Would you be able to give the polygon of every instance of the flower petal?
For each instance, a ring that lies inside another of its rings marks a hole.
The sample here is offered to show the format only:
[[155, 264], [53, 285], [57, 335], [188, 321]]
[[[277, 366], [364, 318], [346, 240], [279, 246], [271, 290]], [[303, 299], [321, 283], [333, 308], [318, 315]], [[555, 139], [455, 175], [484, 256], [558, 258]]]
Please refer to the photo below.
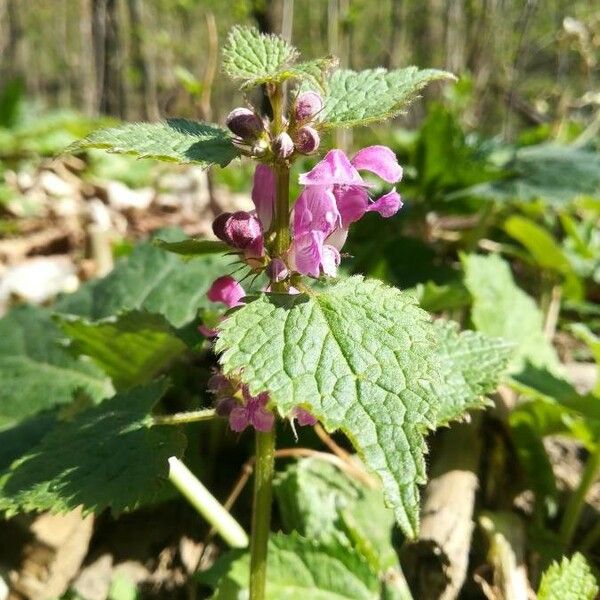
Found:
[[380, 145], [375, 145], [361, 149], [354, 157], [351, 161], [352, 166], [359, 170], [367, 170], [377, 175], [387, 182], [392, 183], [398, 182], [402, 177], [403, 172], [401, 167], [398, 163], [395, 153], [388, 147]]
[[348, 229], [342, 228], [337, 228], [326, 240], [327, 245], [331, 246], [335, 248], [339, 251], [341, 250], [347, 239], [348, 235]]
[[231, 308], [240, 304], [240, 300], [245, 296], [245, 292], [242, 286], [231, 276], [222, 276], [214, 281], [207, 293], [208, 299], [213, 302], [220, 302]]
[[318, 420], [311, 413], [304, 409], [299, 407], [295, 407], [292, 411], [292, 419], [297, 419], [299, 426], [313, 426], [317, 424]]
[[300, 184], [307, 186], [353, 185], [357, 186], [372, 187], [365, 183], [358, 172], [352, 165], [343, 151], [336, 149], [331, 149], [325, 156], [311, 171], [300, 175], [299, 180]]
[[378, 212], [383, 217], [390, 217], [397, 213], [402, 208], [403, 204], [399, 195], [394, 188], [393, 190], [382, 196], [377, 200], [369, 205], [367, 209], [370, 212]]
[[328, 245], [324, 245], [323, 247], [321, 265], [325, 274], [332, 277], [336, 277], [338, 267], [341, 261], [340, 253], [334, 246]]
[[347, 229], [350, 224], [357, 221], [364, 216], [365, 212], [368, 210], [369, 202], [368, 196], [366, 191], [360, 187], [350, 187], [340, 186], [333, 189], [337, 204], [337, 208], [340, 214], [342, 227]]
[[243, 432], [250, 423], [249, 415], [246, 407], [238, 405], [232, 409], [229, 415], [229, 424], [231, 429], [236, 432]]
[[338, 211], [336, 199], [330, 187], [311, 186], [304, 189], [294, 206], [293, 213], [293, 233], [294, 237], [302, 235], [312, 230], [317, 230], [322, 232], [326, 236], [330, 234], [336, 225], [340, 223], [340, 215]]
[[290, 256], [290, 260], [295, 270], [302, 274], [314, 277], [319, 277], [320, 273], [320, 267], [323, 255], [323, 244], [325, 237], [321, 231], [313, 230], [294, 238], [291, 248]]
[[272, 220], [274, 209], [276, 188], [274, 171], [268, 165], [262, 164], [258, 164], [255, 170], [251, 197], [256, 209], [257, 215], [265, 232], [269, 229]]

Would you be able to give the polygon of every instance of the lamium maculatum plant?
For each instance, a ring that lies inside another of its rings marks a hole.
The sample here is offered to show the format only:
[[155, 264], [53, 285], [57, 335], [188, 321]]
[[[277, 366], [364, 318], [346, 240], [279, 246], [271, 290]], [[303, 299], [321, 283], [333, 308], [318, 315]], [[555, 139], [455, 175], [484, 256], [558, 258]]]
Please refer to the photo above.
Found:
[[[346, 434], [369, 473], [379, 484], [401, 530], [409, 539], [418, 533], [419, 485], [425, 483], [426, 432], [464, 416], [467, 410], [485, 406], [485, 394], [494, 390], [510, 356], [510, 344], [472, 331], [460, 332], [456, 323], [433, 320], [408, 293], [359, 275], [345, 276], [339, 272], [350, 227], [371, 211], [385, 219], [402, 217], [401, 183], [403, 171], [391, 149], [384, 146], [369, 146], [350, 153], [331, 146], [333, 130], [379, 123], [400, 114], [429, 82], [452, 79], [449, 73], [412, 67], [390, 71], [378, 68], [357, 72], [337, 68], [332, 57], [300, 62], [296, 50], [284, 40], [243, 27], [234, 27], [224, 49], [223, 72], [241, 83], [244, 105], [232, 109], [222, 126], [179, 119], [149, 124], [130, 124], [96, 132], [76, 145], [76, 150], [95, 148], [182, 163], [226, 167], [239, 158], [254, 162], [253, 210], [219, 214], [212, 225], [217, 241], [191, 239], [159, 242], [163, 250], [183, 255], [229, 254], [239, 265], [218, 272], [206, 293], [209, 304], [198, 313], [198, 334], [213, 343], [220, 365], [208, 383], [215, 410], [147, 416], [163, 391], [164, 383], [147, 383], [151, 377], [120, 377], [117, 396], [84, 413], [92, 431], [96, 420], [106, 424], [126, 409], [128, 417], [120, 416], [120, 433], [148, 429], [155, 434], [134, 458], [164, 467], [169, 459], [172, 480], [196, 505], [207, 511], [202, 492], [186, 484], [189, 474], [178, 460], [184, 444], [178, 425], [218, 414], [234, 432], [252, 432], [255, 437], [253, 513], [249, 558], [249, 597], [253, 600], [278, 597], [267, 585], [267, 548], [296, 548], [297, 538], [272, 537], [269, 543], [276, 432], [284, 421]], [[157, 325], [159, 301], [149, 308], [143, 301], [132, 307], [141, 310], [117, 317], [117, 323], [80, 323], [63, 317], [61, 326], [89, 355], [100, 338], [127, 318], [130, 334], [137, 329], [165, 334], [184, 320]], [[86, 505], [86, 497], [71, 486], [42, 485], [39, 480], [15, 483], [13, 474], [4, 482], [4, 494], [20, 492], [21, 505], [44, 509], [51, 495], [64, 493]], [[105, 486], [106, 499], [90, 501], [91, 507], [126, 508], [109, 499], [114, 488]], [[267, 115], [249, 100], [264, 95], [271, 107]], [[313, 165], [304, 172], [294, 171], [294, 162], [301, 157]], [[229, 543], [241, 546], [234, 524], [229, 523]], [[290, 178], [297, 180], [301, 190], [297, 198], [290, 198]], [[149, 385], [138, 397], [127, 389], [141, 382]], [[177, 286], [170, 287], [166, 279], [165, 296], [178, 294]], [[127, 473], [126, 455], [115, 473]], [[115, 412], [103, 414], [108, 402]], [[168, 348], [175, 353], [180, 339]], [[188, 267], [181, 259], [181, 274]], [[153, 344], [157, 334], [144, 343]]]

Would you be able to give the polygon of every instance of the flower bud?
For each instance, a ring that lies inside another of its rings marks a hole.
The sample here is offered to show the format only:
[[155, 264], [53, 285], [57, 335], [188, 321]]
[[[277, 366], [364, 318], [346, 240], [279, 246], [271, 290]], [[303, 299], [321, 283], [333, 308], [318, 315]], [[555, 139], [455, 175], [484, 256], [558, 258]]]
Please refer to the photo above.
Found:
[[323, 102], [321, 96], [315, 92], [311, 91], [307, 91], [300, 94], [297, 98], [294, 107], [294, 117], [296, 121], [300, 123], [308, 121], [314, 117], [323, 107]]
[[234, 134], [245, 140], [252, 140], [258, 137], [259, 133], [263, 130], [263, 123], [259, 116], [251, 110], [243, 107], [239, 107], [231, 111], [226, 119], [226, 125]]
[[284, 132], [276, 137], [273, 141], [273, 151], [280, 159], [284, 159], [289, 157], [293, 153], [294, 149], [294, 144], [292, 139], [288, 133]]
[[254, 247], [262, 237], [262, 228], [260, 222], [256, 216], [250, 213], [243, 211], [239, 211], [229, 216], [224, 225], [224, 233], [225, 241], [234, 248], [243, 249]]
[[224, 242], [229, 243], [225, 236], [225, 226], [228, 220], [232, 213], [228, 212], [223, 212], [215, 218], [212, 224], [212, 228], [213, 232], [217, 238]]
[[300, 127], [296, 133], [295, 142], [296, 149], [302, 154], [308, 155], [317, 151], [320, 143], [320, 137], [317, 131], [313, 128], [309, 126]]
[[280, 282], [284, 280], [288, 275], [289, 271], [283, 260], [279, 258], [274, 258], [269, 264], [267, 268], [267, 274], [269, 278], [273, 282]]

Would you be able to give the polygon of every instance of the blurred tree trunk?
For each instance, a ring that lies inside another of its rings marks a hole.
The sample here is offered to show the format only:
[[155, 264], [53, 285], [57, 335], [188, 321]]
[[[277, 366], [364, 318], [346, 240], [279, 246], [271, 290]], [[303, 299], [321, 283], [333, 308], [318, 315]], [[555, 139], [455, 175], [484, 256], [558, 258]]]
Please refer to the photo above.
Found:
[[[440, 67], [444, 65], [444, 59], [443, 54], [445, 46], [445, 21], [444, 23], [445, 4], [444, 0], [427, 0], [427, 44], [428, 48], [427, 55], [427, 66], [436, 67]], [[454, 0], [448, 4], [456, 4], [460, 0]]]
[[273, 4], [272, 0], [252, 0], [251, 14], [256, 22], [259, 30], [264, 33], [274, 33], [273, 8]]
[[96, 89], [94, 47], [95, 49], [92, 24], [93, 26], [93, 21], [92, 6], [90, 0], [80, 0], [79, 29], [80, 42], [79, 47], [79, 87], [83, 111], [88, 115], [93, 115], [96, 111]]
[[406, 11], [407, 3], [403, 0], [391, 0], [390, 25], [390, 36], [388, 44], [388, 54], [385, 66], [388, 68], [397, 68], [405, 62], [406, 56]]
[[124, 85], [121, 66], [121, 50], [119, 38], [119, 17], [117, 0], [92, 0], [92, 27], [94, 42], [94, 49], [96, 61], [97, 87], [100, 112], [125, 118], [126, 114], [126, 105]]
[[464, 70], [465, 66], [465, 60], [467, 29], [464, 0], [454, 0], [447, 4], [446, 25], [446, 68], [450, 71], [458, 74]]
[[6, 49], [6, 61], [8, 73], [10, 78], [24, 76], [26, 71], [25, 68], [25, 41], [24, 32], [19, 11], [19, 0], [7, 0], [6, 9], [8, 32], [8, 39]]
[[143, 40], [143, 36], [144, 28], [142, 16], [142, 9], [140, 0], [127, 0], [127, 5], [130, 22], [130, 33], [132, 60], [136, 75], [137, 90], [141, 97], [142, 117], [147, 120], [157, 120], [160, 118], [157, 98], [156, 81], [153, 66], [146, 56]]

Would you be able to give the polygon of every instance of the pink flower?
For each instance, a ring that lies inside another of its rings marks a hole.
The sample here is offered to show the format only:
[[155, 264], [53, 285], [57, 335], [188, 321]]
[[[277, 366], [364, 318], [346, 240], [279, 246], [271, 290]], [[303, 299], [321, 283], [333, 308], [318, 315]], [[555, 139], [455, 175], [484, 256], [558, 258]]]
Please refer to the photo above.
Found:
[[[222, 276], [214, 281], [207, 293], [208, 299], [212, 302], [221, 303], [230, 308], [241, 305], [240, 300], [245, 296], [245, 292], [242, 286], [231, 276]], [[205, 313], [205, 322], [198, 327], [198, 331], [204, 336], [208, 338], [215, 338], [218, 334], [216, 327], [221, 318], [208, 312], [208, 325], [206, 322], [207, 317]]]
[[389, 183], [396, 183], [402, 178], [402, 170], [393, 151], [384, 146], [370, 146], [359, 151], [350, 161], [340, 149], [332, 149], [310, 172], [300, 175], [299, 182], [305, 187], [294, 208], [293, 223], [293, 241], [290, 251], [290, 264], [302, 274], [318, 277], [321, 271], [328, 275], [335, 275], [340, 262], [340, 251], [346, 239], [349, 225], [359, 220], [367, 212], [377, 212], [384, 217], [391, 217], [403, 206], [400, 197], [394, 189], [374, 201], [370, 200], [367, 190], [372, 186], [362, 179], [359, 170], [370, 171]]
[[242, 286], [231, 276], [222, 276], [214, 281], [207, 293], [208, 299], [213, 302], [219, 302], [226, 305], [229, 308], [241, 305], [240, 300], [245, 296], [245, 292]]
[[266, 392], [262, 393], [257, 396], [251, 396], [245, 385], [242, 389], [244, 400], [243, 406], [239, 404], [233, 408], [229, 414], [229, 423], [232, 430], [238, 432], [244, 431], [249, 425], [254, 427], [256, 430], [266, 432], [272, 429], [274, 422], [274, 414], [266, 408], [269, 398]]
[[257, 215], [261, 223], [264, 232], [268, 231], [271, 224], [274, 211], [276, 187], [275, 182], [275, 174], [272, 168], [265, 164], [258, 164], [255, 169], [252, 192], [251, 194], [252, 200], [255, 206]]

